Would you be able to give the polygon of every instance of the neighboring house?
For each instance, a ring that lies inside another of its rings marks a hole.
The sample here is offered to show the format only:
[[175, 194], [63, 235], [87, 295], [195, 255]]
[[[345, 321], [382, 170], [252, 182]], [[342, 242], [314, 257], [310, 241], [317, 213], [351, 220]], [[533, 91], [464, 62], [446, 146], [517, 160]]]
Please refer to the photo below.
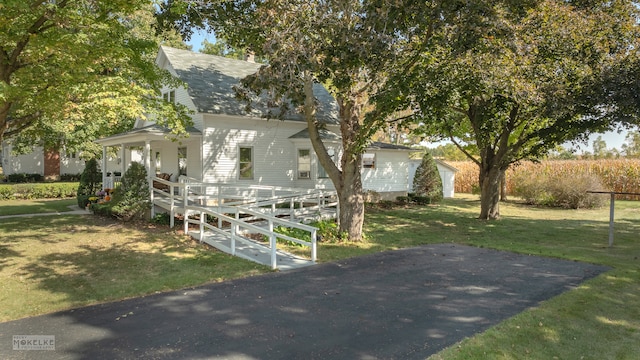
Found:
[[[453, 198], [455, 194], [455, 174], [460, 170], [438, 159], [435, 159], [436, 165], [440, 176], [442, 181], [443, 189], [443, 198]], [[408, 191], [413, 193], [413, 181], [417, 168], [421, 164], [422, 160], [418, 159], [419, 160], [411, 160], [409, 167], [409, 174]]]
[[54, 180], [59, 179], [60, 175], [67, 174], [76, 174], [81, 173], [84, 169], [84, 160], [80, 159], [75, 153], [66, 153], [53, 150], [45, 151], [40, 147], [36, 147], [33, 152], [27, 154], [17, 155], [12, 154], [12, 148], [10, 142], [4, 142], [2, 149], [2, 166], [4, 175], [8, 175], [20, 173], [35, 174], [43, 175], [48, 180]]
[[[31, 153], [17, 155], [12, 153], [12, 147], [9, 141], [4, 141], [1, 152], [3, 175], [7, 175], [23, 173], [30, 174], [40, 174], [47, 180], [58, 180], [62, 174], [77, 174], [82, 173], [85, 167], [85, 161], [76, 153], [52, 150], [44, 151], [42, 147], [35, 147]], [[115, 157], [106, 157], [110, 167], [115, 168], [121, 163], [122, 159]], [[133, 150], [133, 158], [139, 161], [142, 157]]]
[[[105, 149], [110, 146], [120, 146], [124, 149], [138, 146], [143, 149], [143, 161], [151, 175], [168, 174], [173, 182], [183, 175], [203, 182], [246, 185], [268, 185], [300, 188], [333, 189], [333, 184], [318, 161], [311, 144], [306, 123], [300, 113], [285, 114], [284, 120], [263, 118], [263, 114], [270, 110], [265, 99], [257, 98], [252, 111], [247, 113], [246, 104], [238, 100], [233, 89], [244, 77], [256, 72], [262, 64], [164, 47], [159, 48], [156, 63], [186, 83], [187, 87], [162, 89], [164, 100], [183, 104], [193, 111], [193, 127], [188, 129], [189, 137], [176, 142], [167, 138], [168, 131], [152, 122], [138, 120], [133, 130], [98, 140]], [[364, 155], [362, 175], [364, 189], [379, 192], [384, 198], [393, 198], [407, 193], [410, 149], [406, 147], [372, 142]], [[326, 128], [320, 132], [325, 145], [337, 164], [342, 152], [337, 103], [322, 85], [316, 84], [313, 90], [318, 101], [317, 118]], [[122, 154], [124, 161], [116, 167], [106, 164], [108, 171], [125, 171], [129, 160]]]

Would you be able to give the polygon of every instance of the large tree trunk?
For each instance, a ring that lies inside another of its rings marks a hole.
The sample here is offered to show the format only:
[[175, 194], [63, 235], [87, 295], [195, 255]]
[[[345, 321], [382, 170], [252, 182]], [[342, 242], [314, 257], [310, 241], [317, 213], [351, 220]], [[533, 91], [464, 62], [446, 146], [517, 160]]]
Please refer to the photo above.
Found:
[[362, 187], [361, 176], [359, 164], [352, 164], [342, 171], [343, 177], [341, 186], [337, 190], [339, 202], [339, 232], [342, 234], [346, 233], [350, 241], [358, 241], [362, 240], [362, 232], [364, 221], [364, 193]]
[[481, 210], [479, 218], [483, 220], [487, 220], [498, 219], [500, 216], [499, 204], [500, 196], [500, 184], [501, 170], [494, 166], [487, 166], [486, 168], [484, 162], [480, 170], [481, 203]]
[[346, 233], [350, 241], [361, 241], [363, 234], [364, 212], [364, 195], [361, 178], [361, 161], [362, 157], [356, 145], [356, 138], [359, 128], [358, 109], [354, 109], [353, 103], [341, 101], [340, 112], [340, 119], [343, 144], [343, 153], [340, 161], [341, 169], [336, 165], [328, 154], [319, 133], [319, 127], [315, 115], [315, 99], [313, 95], [313, 78], [310, 74], [306, 74], [304, 83], [305, 95], [304, 111], [308, 126], [310, 140], [320, 163], [327, 172], [335, 187], [339, 202], [339, 230], [340, 234]]
[[501, 172], [500, 179], [500, 201], [504, 202], [507, 201], [507, 187], [506, 174], [506, 170], [502, 170]]

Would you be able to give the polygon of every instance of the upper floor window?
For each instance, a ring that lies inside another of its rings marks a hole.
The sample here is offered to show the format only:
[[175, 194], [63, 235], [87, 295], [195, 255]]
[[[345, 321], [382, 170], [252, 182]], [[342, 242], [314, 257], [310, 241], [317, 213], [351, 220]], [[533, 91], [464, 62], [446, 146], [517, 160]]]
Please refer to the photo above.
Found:
[[298, 179], [311, 179], [311, 155], [309, 149], [298, 149]]
[[363, 168], [375, 168], [376, 158], [375, 154], [373, 153], [364, 153], [362, 156], [362, 160]]
[[239, 179], [244, 180], [250, 180], [254, 178], [253, 153], [253, 147], [239, 147], [239, 155], [238, 159], [239, 163]]
[[175, 103], [175, 90], [169, 90], [171, 91], [164, 92], [162, 96], [163, 96], [164, 101]]

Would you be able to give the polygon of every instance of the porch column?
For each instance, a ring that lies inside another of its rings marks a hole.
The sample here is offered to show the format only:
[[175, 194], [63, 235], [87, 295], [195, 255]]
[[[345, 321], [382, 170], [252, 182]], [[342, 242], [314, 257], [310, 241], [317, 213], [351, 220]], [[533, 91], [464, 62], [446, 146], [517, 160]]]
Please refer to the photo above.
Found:
[[126, 170], [126, 163], [127, 165], [126, 156], [125, 146], [124, 144], [120, 144], [120, 157], [121, 161], [120, 165], [121, 169], [121, 177], [123, 176]]
[[154, 207], [153, 200], [154, 202], [153, 183], [153, 178], [151, 172], [151, 149], [150, 140], [145, 140], [145, 144], [144, 165], [147, 172], [148, 179], [148, 183], [150, 194], [151, 208], [150, 213], [152, 219], [155, 215]]
[[107, 173], [107, 152], [106, 147], [104, 144], [102, 148], [101, 171], [102, 169], [102, 186], [103, 190], [106, 183]]

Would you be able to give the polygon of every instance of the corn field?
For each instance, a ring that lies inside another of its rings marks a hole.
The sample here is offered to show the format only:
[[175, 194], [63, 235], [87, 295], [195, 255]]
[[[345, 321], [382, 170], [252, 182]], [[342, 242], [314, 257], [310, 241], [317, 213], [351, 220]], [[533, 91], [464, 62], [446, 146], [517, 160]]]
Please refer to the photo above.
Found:
[[[626, 159], [573, 160], [561, 160], [543, 161], [539, 163], [524, 162], [516, 166], [512, 166], [506, 173], [507, 187], [507, 195], [513, 195], [515, 185], [512, 180], [518, 175], [538, 175], [543, 174], [547, 176], [572, 176], [576, 174], [593, 174], [599, 177], [606, 191], [640, 193], [640, 159]], [[455, 192], [472, 193], [478, 186], [478, 167], [475, 163], [468, 161], [461, 162], [446, 162], [460, 171], [455, 174]], [[630, 195], [617, 195], [616, 199], [633, 200], [640, 200], [640, 196]]]

